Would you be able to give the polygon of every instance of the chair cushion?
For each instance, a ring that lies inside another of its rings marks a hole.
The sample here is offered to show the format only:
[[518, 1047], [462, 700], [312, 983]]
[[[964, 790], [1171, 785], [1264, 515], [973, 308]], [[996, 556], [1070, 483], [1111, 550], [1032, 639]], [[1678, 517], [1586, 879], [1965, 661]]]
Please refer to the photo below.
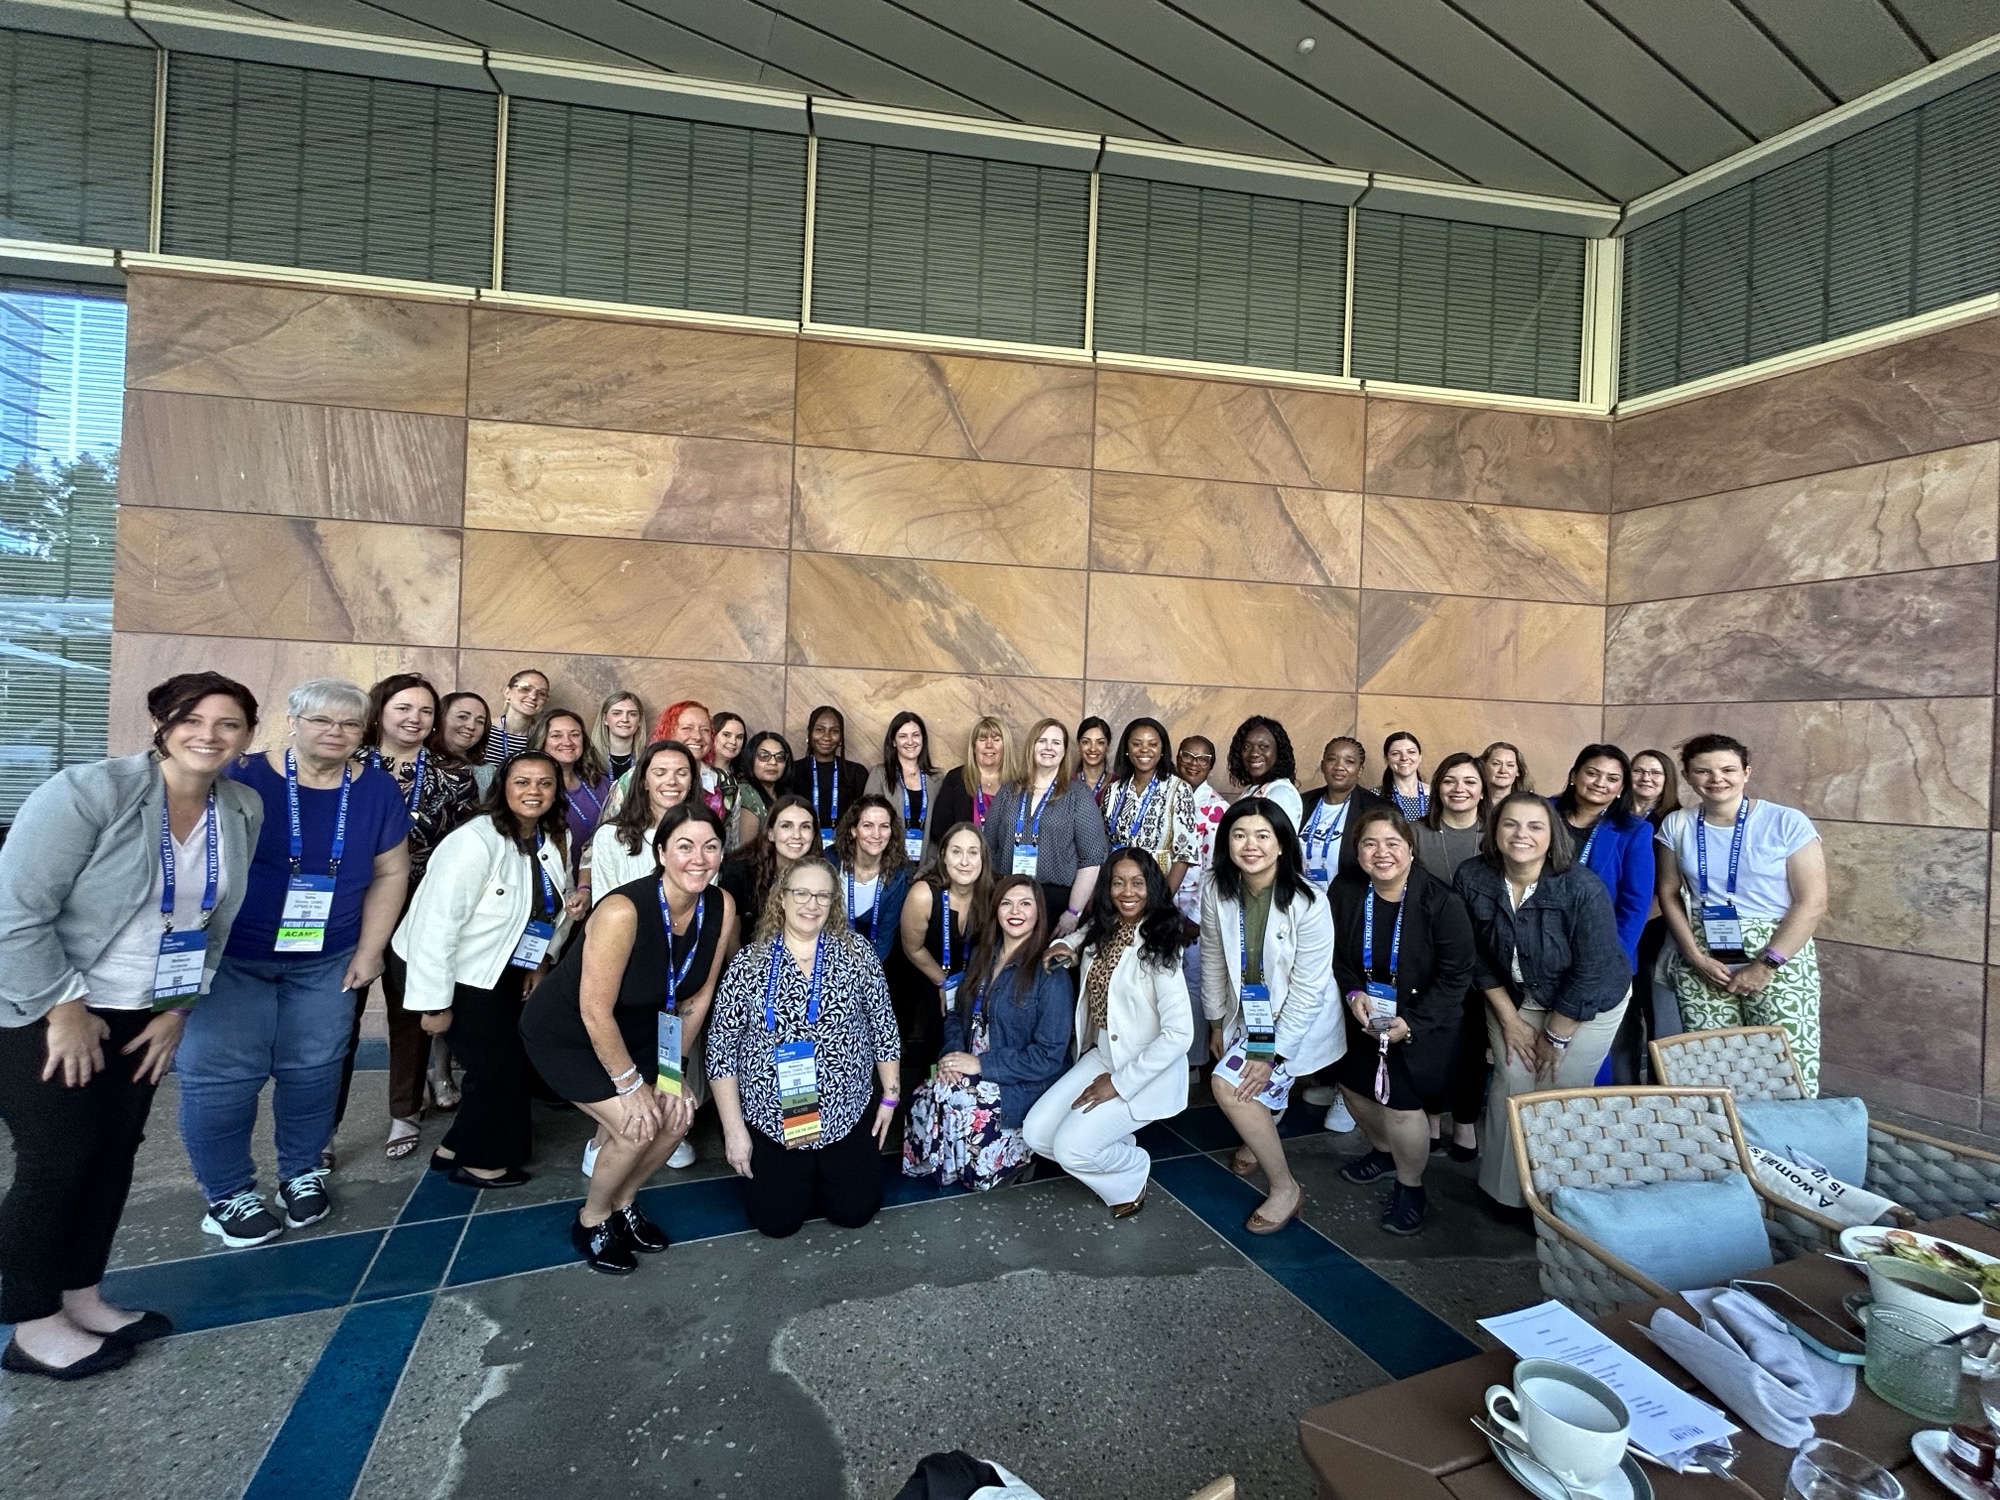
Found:
[[1670, 1181], [1612, 1187], [1559, 1187], [1551, 1194], [1550, 1207], [1556, 1217], [1663, 1286], [1676, 1291], [1716, 1286], [1774, 1263], [1758, 1197], [1746, 1175], [1731, 1171], [1707, 1181]]
[[1795, 1149], [1818, 1161], [1841, 1182], [1860, 1185], [1866, 1181], [1868, 1157], [1868, 1113], [1865, 1101], [1852, 1096], [1785, 1100], [1738, 1100], [1736, 1107], [1746, 1141], [1788, 1160]]

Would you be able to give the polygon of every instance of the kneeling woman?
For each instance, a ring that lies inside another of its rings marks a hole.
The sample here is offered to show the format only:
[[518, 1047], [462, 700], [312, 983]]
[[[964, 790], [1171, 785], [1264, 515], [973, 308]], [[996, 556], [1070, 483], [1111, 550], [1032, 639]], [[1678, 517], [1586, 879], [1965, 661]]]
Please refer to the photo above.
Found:
[[1140, 1124], [1180, 1114], [1188, 1100], [1186, 1056], [1195, 1038], [1182, 963], [1182, 921], [1155, 856], [1126, 846], [1111, 853], [1085, 928], [1077, 936], [1051, 946], [1049, 962], [1066, 966], [1081, 947], [1083, 972], [1075, 1023], [1081, 1057], [1028, 1114], [1023, 1131], [1032, 1150], [1052, 1159], [1098, 1195], [1120, 1219], [1142, 1209], [1152, 1161], [1135, 1140]]
[[635, 1194], [683, 1141], [701, 1101], [686, 1074], [718, 983], [736, 946], [734, 906], [729, 894], [709, 885], [723, 858], [724, 824], [705, 803], [691, 800], [668, 808], [652, 838], [656, 873], [620, 886], [599, 900], [581, 945], [568, 954], [530, 999], [520, 1027], [529, 1054], [545, 1082], [597, 1122], [601, 1142], [586, 1199], [571, 1230], [572, 1244], [591, 1268], [614, 1275], [635, 1269], [634, 1255], [667, 1249], [667, 1236], [634, 1205]]
[[[816, 1209], [841, 1228], [866, 1224], [882, 1206], [882, 1182], [876, 1153], [886, 1138], [897, 1107], [898, 1031], [881, 966], [868, 942], [849, 928], [832, 865], [811, 854], [786, 867], [759, 922], [756, 939], [731, 963], [720, 988], [708, 1036], [707, 1065], [730, 1164], [744, 1179], [745, 1209], [754, 1228], [775, 1239], [793, 1235]], [[871, 1067], [883, 1091], [877, 1103]]]
[[1287, 1107], [1293, 1082], [1338, 1060], [1347, 1048], [1341, 1007], [1327, 1002], [1332, 979], [1333, 932], [1327, 902], [1307, 880], [1293, 823], [1277, 801], [1248, 795], [1231, 806], [1218, 827], [1212, 876], [1203, 888], [1201, 925], [1202, 1001], [1211, 1030], [1212, 1088], [1219, 1105], [1244, 1142], [1232, 1162], [1232, 1170], [1246, 1178], [1262, 1168], [1269, 1186], [1268, 1196], [1245, 1224], [1250, 1233], [1274, 1234], [1301, 1210], [1303, 1191], [1290, 1171], [1274, 1118]]
[[1389, 805], [1377, 805], [1359, 813], [1356, 848], [1362, 879], [1340, 878], [1329, 889], [1335, 938], [1334, 975], [1346, 1003], [1347, 1051], [1336, 1072], [1350, 1108], [1372, 1149], [1340, 1170], [1344, 1180], [1362, 1185], [1392, 1174], [1395, 1182], [1380, 1224], [1386, 1231], [1405, 1236], [1419, 1231], [1426, 1212], [1423, 1172], [1432, 1147], [1427, 1112], [1440, 1109], [1451, 1082], [1475, 956], [1471, 926], [1464, 904], [1449, 885], [1415, 862], [1415, 837], [1404, 815]]
[[505, 762], [479, 816], [443, 838], [430, 857], [425, 877], [391, 943], [407, 965], [405, 1007], [422, 1014], [423, 1028], [432, 1036], [450, 1031], [454, 1056], [465, 1070], [461, 1106], [431, 1164], [456, 1182], [479, 1188], [512, 1188], [530, 1180], [523, 1167], [532, 1152], [531, 1067], [519, 1033], [521, 1003], [547, 973], [571, 921], [565, 903], [569, 890], [568, 829], [560, 766], [545, 752], [528, 750]]
[[1032, 1155], [1021, 1125], [1064, 1068], [1070, 1035], [1070, 990], [1066, 979], [1043, 969], [1039, 961], [1047, 941], [1047, 922], [1039, 886], [1028, 875], [1012, 875], [1001, 881], [967, 976], [955, 987], [944, 1020], [944, 1050], [934, 1076], [913, 1097], [903, 1151], [904, 1175], [983, 1192], [1026, 1163]]

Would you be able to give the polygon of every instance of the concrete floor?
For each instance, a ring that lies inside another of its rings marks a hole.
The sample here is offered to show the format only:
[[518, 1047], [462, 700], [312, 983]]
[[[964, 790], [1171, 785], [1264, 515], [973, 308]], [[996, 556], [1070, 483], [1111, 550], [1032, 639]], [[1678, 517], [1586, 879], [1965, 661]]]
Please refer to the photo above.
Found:
[[19, 1494], [77, 1500], [293, 1500], [474, 1500], [682, 1496], [846, 1500], [891, 1496], [922, 1453], [958, 1446], [1009, 1465], [1053, 1500], [1177, 1500], [1227, 1471], [1251, 1500], [1311, 1494], [1295, 1423], [1315, 1403], [1464, 1356], [1484, 1340], [1473, 1319], [1538, 1300], [1531, 1240], [1480, 1212], [1471, 1168], [1433, 1159], [1431, 1224], [1416, 1240], [1392, 1239], [1375, 1225], [1384, 1193], [1343, 1184], [1334, 1172], [1362, 1143], [1316, 1130], [1318, 1110], [1293, 1111], [1290, 1151], [1310, 1199], [1304, 1222], [1261, 1240], [1240, 1227], [1262, 1194], [1223, 1166], [1234, 1137], [1212, 1106], [1146, 1132], [1156, 1180], [1144, 1214], [1115, 1225], [1095, 1198], [1060, 1173], [985, 1195], [937, 1195], [891, 1179], [889, 1209], [861, 1232], [816, 1223], [782, 1244], [747, 1233], [711, 1112], [703, 1112], [695, 1167], [662, 1174], [644, 1202], [677, 1243], [627, 1279], [596, 1276], [574, 1263], [565, 1234], [581, 1195], [582, 1117], [537, 1106], [535, 1181], [515, 1192], [473, 1194], [422, 1170], [445, 1121], [427, 1122], [420, 1154], [393, 1164], [380, 1155], [385, 1073], [362, 1070], [339, 1142], [335, 1216], [262, 1249], [229, 1253], [197, 1229], [201, 1210], [177, 1136], [172, 1080], [162, 1089], [114, 1262], [113, 1295], [170, 1312], [184, 1331], [113, 1374], [74, 1386], [0, 1376], [0, 1470]]

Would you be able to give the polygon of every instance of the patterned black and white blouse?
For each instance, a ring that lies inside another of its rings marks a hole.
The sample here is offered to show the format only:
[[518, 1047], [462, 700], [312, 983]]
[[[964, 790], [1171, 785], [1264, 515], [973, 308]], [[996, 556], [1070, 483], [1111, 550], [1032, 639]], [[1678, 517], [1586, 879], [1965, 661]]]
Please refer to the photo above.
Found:
[[375, 751], [365, 747], [354, 756], [357, 767], [378, 764], [395, 778], [412, 823], [409, 836], [410, 888], [413, 892], [437, 843], [475, 813], [480, 795], [469, 768], [445, 762], [427, 749], [421, 754], [422, 787], [414, 787], [419, 760], [400, 765], [378, 760]]
[[775, 1030], [766, 1026], [765, 1003], [773, 946], [782, 944], [781, 936], [752, 944], [735, 955], [719, 987], [707, 1031], [707, 1069], [710, 1079], [733, 1077], [737, 1083], [744, 1122], [774, 1142], [784, 1140], [774, 1052], [779, 1045], [807, 1038], [814, 1042], [822, 1124], [818, 1145], [838, 1143], [858, 1126], [875, 1099], [875, 1064], [900, 1059], [900, 1034], [881, 965], [870, 945], [853, 933], [826, 934], [818, 1022], [807, 1027], [810, 979], [787, 954], [780, 963], [777, 991], [772, 1000]]
[[1111, 848], [1128, 845], [1154, 852], [1163, 873], [1178, 861], [1196, 869], [1200, 862], [1200, 846], [1196, 831], [1196, 803], [1193, 791], [1178, 775], [1157, 776], [1149, 787], [1134, 791], [1129, 780], [1108, 784], [1102, 804]]

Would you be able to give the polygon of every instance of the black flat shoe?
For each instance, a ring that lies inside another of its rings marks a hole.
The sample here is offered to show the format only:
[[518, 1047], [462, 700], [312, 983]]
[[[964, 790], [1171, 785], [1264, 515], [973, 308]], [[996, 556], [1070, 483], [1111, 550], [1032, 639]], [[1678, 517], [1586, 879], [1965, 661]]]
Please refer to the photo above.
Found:
[[520, 1187], [532, 1179], [529, 1174], [518, 1168], [509, 1167], [496, 1177], [484, 1177], [476, 1176], [454, 1162], [449, 1169], [449, 1180], [456, 1184], [484, 1190]]
[[1432, 1154], [1443, 1153], [1447, 1149], [1448, 1141], [1445, 1136], [1438, 1136], [1431, 1139], [1429, 1149]]
[[435, 1149], [429, 1160], [429, 1170], [433, 1172], [452, 1172], [455, 1167], [455, 1158], [441, 1156]]
[[596, 1226], [586, 1226], [579, 1220], [573, 1221], [569, 1231], [572, 1246], [592, 1270], [609, 1275], [625, 1275], [637, 1270], [637, 1260], [624, 1234], [618, 1218], [614, 1215]]
[[1462, 1163], [1472, 1162], [1478, 1159], [1480, 1152], [1477, 1146], [1466, 1147], [1453, 1142], [1448, 1146], [1448, 1155], [1450, 1160]]
[[15, 1373], [38, 1375], [60, 1381], [75, 1381], [120, 1368], [132, 1360], [134, 1353], [133, 1346], [107, 1335], [100, 1347], [91, 1354], [65, 1366], [51, 1366], [29, 1355], [12, 1339], [0, 1353], [0, 1368]]
[[175, 1331], [170, 1319], [157, 1311], [145, 1311], [139, 1319], [104, 1336], [131, 1346], [135, 1346], [167, 1337]]
[[617, 1225], [627, 1245], [637, 1253], [652, 1254], [662, 1252], [669, 1248], [671, 1242], [666, 1232], [634, 1205], [613, 1211], [607, 1222]]

